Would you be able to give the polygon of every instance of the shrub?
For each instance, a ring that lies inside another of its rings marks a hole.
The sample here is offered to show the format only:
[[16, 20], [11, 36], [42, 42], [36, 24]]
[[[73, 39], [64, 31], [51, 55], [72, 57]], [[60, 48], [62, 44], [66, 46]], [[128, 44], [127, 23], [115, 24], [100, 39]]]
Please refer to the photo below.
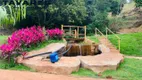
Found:
[[48, 35], [50, 39], [61, 39], [63, 35], [63, 31], [58, 28], [54, 28], [56, 29], [48, 29], [46, 30], [47, 34]]
[[[34, 44], [36, 44], [45, 40], [45, 35], [44, 35], [41, 27], [40, 26], [36, 27], [37, 26], [32, 26], [31, 28], [21, 29], [17, 31], [14, 32], [11, 37], [8, 38], [8, 40], [7, 44], [2, 44], [4, 45], [0, 46], [0, 50], [2, 51], [2, 55], [4, 56], [9, 55], [7, 56], [13, 55], [11, 54], [15, 51], [22, 51], [22, 47], [24, 46], [25, 47], [29, 47]], [[25, 54], [24, 52], [23, 54]]]

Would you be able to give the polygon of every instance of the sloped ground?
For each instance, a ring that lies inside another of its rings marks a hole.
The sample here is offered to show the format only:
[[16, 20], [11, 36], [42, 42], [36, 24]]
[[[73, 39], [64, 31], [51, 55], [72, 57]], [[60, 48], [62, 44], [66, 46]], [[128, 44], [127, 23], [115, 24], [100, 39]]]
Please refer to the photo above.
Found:
[[[125, 55], [134, 56], [142, 56], [142, 44], [141, 46], [142, 42], [142, 32], [138, 32], [140, 33], [136, 33], [124, 34], [118, 34], [118, 35], [121, 39], [121, 53]], [[109, 39], [113, 45], [117, 47], [118, 45], [117, 39], [116, 39], [114, 35], [110, 35], [109, 38]]]
[[128, 4], [125, 4], [120, 14], [116, 16], [111, 16], [111, 13], [108, 17], [112, 23], [109, 27], [113, 30], [117, 32], [122, 34], [125, 33], [126, 33], [141, 32], [142, 30], [142, 26], [141, 28], [142, 22], [142, 8], [137, 8], [136, 9], [135, 4], [136, 3], [132, 2]]
[[119, 30], [120, 35], [121, 34], [132, 33], [142, 32], [142, 26], [139, 27], [127, 28]]
[[142, 32], [142, 25], [141, 27], [142, 23], [142, 8], [137, 8], [135, 7], [135, 3], [133, 2], [129, 4], [125, 4], [123, 9], [119, 17], [122, 17], [124, 19], [124, 23], [122, 23], [126, 25], [124, 26], [120, 26], [123, 28], [121, 29], [120, 29], [119, 33], [129, 33], [138, 32]]

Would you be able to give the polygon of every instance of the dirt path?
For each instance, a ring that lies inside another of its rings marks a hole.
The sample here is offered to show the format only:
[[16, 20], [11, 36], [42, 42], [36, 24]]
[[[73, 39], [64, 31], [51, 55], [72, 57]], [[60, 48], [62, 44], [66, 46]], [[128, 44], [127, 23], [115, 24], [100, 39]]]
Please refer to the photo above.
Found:
[[121, 52], [114, 47], [114, 46], [107, 38], [103, 37], [99, 37], [99, 40], [101, 45], [100, 45], [102, 52], [107, 53], [119, 53]]
[[139, 59], [141, 59], [142, 61], [142, 57], [138, 57], [132, 56], [126, 56], [126, 55], [123, 57], [128, 58]]
[[98, 79], [83, 77], [75, 77], [67, 75], [56, 75], [44, 73], [29, 72], [23, 71], [16, 71], [4, 70], [0, 70], [0, 80], [107, 80], [105, 79]]

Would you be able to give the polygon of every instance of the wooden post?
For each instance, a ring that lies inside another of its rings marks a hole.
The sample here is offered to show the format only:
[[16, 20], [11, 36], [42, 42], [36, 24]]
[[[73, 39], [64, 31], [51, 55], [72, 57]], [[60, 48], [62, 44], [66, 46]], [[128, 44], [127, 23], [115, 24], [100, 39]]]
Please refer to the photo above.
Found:
[[119, 38], [118, 43], [119, 52], [121, 49], [121, 40]]
[[45, 26], [42, 28], [44, 35], [46, 35], [46, 31]]
[[106, 38], [108, 38], [108, 31], [106, 26]]
[[85, 30], [84, 35], [86, 41], [86, 26], [84, 26], [84, 32]]
[[79, 38], [79, 27], [77, 27], [77, 38]]
[[61, 30], [63, 30], [63, 25], [61, 25]]
[[61, 25], [61, 29], [64, 33], [62, 37], [63, 40], [65, 33], [65, 32], [63, 28], [65, 26]]
[[77, 38], [77, 32], [75, 28], [75, 38]]
[[72, 32], [72, 30], [70, 26], [69, 30], [70, 34], [71, 37], [72, 34], [71, 30]]

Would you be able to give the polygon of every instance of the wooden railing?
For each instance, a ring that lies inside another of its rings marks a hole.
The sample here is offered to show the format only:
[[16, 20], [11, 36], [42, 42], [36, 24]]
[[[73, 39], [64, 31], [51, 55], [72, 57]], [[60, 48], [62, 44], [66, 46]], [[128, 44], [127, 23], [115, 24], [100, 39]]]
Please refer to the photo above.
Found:
[[113, 31], [106, 27], [106, 36], [108, 39], [108, 32], [112, 33], [115, 37], [116, 38], [118, 39], [118, 48], [120, 52], [121, 47], [120, 47], [121, 45], [121, 41], [120, 37], [116, 35]]
[[[73, 36], [71, 35], [74, 35], [74, 38], [79, 38], [80, 36], [84, 36], [84, 39], [86, 39], [86, 26], [72, 26], [64, 25], [66, 26], [62, 25], [61, 24], [61, 29], [66, 32], [69, 32], [69, 34], [64, 33], [65, 37], [67, 35]], [[80, 33], [80, 28], [83, 28], [84, 29], [84, 33]], [[64, 28], [68, 28], [69, 29], [64, 29]], [[76, 29], [71, 29], [74, 28]]]
[[98, 33], [98, 32], [104, 37], [108, 39], [108, 32], [112, 33], [115, 37], [116, 38], [118, 39], [118, 48], [120, 52], [121, 48], [120, 45], [121, 47], [120, 43], [121, 45], [121, 39], [118, 37], [120, 36], [118, 36], [112, 31], [108, 28], [106, 26], [106, 35], [105, 35], [97, 28], [95, 28], [95, 34], [97, 37]]

